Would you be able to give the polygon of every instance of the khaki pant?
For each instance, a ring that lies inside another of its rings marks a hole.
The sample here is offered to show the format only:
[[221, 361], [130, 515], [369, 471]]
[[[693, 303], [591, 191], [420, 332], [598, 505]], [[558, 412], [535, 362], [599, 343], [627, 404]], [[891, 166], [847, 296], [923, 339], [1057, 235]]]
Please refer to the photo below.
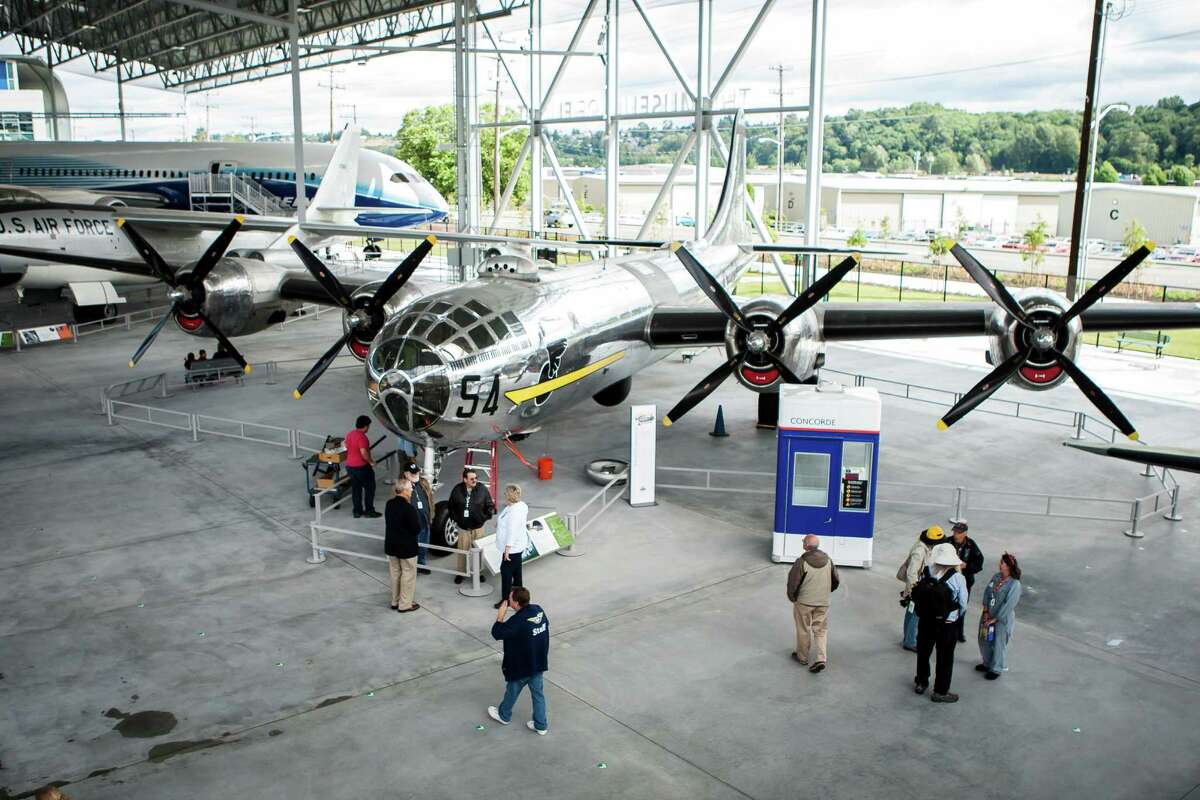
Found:
[[796, 652], [801, 660], [809, 661], [810, 648], [815, 637], [815, 654], [814, 663], [824, 663], [827, 659], [827, 624], [828, 606], [810, 606], [794, 602], [793, 608], [796, 631]]
[[415, 592], [417, 561], [416, 557], [403, 559], [389, 556], [388, 561], [391, 584], [391, 603], [401, 609], [407, 609], [412, 606]]
[[457, 548], [464, 553], [457, 556], [457, 570], [461, 572], [468, 572], [468, 557], [466, 554], [473, 546], [476, 538], [483, 538], [483, 529], [467, 529], [459, 528]]

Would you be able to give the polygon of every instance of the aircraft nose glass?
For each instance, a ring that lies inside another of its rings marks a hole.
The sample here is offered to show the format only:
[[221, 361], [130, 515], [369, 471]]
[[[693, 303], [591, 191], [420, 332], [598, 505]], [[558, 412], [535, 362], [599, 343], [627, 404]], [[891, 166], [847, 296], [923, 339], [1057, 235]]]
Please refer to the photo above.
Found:
[[450, 384], [443, 367], [422, 367], [412, 372], [396, 369], [390, 370], [381, 377], [379, 384], [380, 399], [397, 428], [402, 431], [423, 431], [433, 426], [444, 414], [450, 400]]

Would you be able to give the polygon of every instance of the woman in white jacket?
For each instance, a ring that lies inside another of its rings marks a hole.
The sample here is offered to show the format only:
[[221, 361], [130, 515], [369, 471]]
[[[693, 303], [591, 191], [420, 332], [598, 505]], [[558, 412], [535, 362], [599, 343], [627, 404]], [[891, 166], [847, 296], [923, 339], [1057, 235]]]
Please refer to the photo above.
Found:
[[521, 500], [522, 490], [518, 484], [510, 484], [505, 487], [505, 506], [500, 512], [497, 525], [496, 545], [501, 555], [501, 601], [497, 602], [494, 607], [499, 608], [501, 602], [508, 598], [513, 586], [523, 586], [522, 577], [522, 555], [529, 547], [529, 538], [527, 530], [528, 508], [527, 504]]

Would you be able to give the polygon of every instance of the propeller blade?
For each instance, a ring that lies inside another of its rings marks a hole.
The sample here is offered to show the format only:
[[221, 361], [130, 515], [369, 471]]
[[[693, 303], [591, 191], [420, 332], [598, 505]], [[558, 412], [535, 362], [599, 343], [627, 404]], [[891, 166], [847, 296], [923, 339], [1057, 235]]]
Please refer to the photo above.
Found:
[[293, 393], [293, 397], [299, 401], [304, 394], [321, 376], [337, 357], [350, 339], [353, 332], [348, 330], [314, 365], [301, 381]]
[[246, 361], [242, 355], [232, 343], [212, 322], [204, 313], [202, 309], [196, 309], [196, 313], [208, 326], [210, 330], [224, 347], [229, 354], [243, 369], [247, 375], [252, 371], [252, 367]]
[[173, 301], [164, 315], [155, 325], [139, 346], [128, 363], [129, 368], [134, 368], [148, 350], [164, 327], [173, 317], [177, 309], [177, 303]]
[[714, 391], [734, 370], [744, 357], [739, 352], [707, 376], [687, 393], [684, 398], [675, 405], [663, 419], [663, 424], [668, 427], [675, 422]]
[[1072, 319], [1086, 310], [1103, 297], [1117, 285], [1144, 260], [1148, 257], [1153, 250], [1155, 245], [1151, 243], [1147, 243], [1136, 250], [1106, 274], [1083, 294], [1076, 301], [1067, 312], [1060, 317], [1056, 325], [1060, 330]]
[[724, 314], [747, 333], [753, 332], [736, 303], [732, 299], [724, 288], [682, 244], [676, 243], [672, 245], [674, 252], [696, 282]]
[[987, 399], [1015, 373], [1028, 357], [1028, 351], [1019, 351], [997, 367], [967, 393], [937, 422], [938, 430], [945, 430]]
[[177, 286], [174, 271], [157, 252], [128, 221], [119, 217], [116, 224], [125, 234], [137, 251], [156, 277], [171, 287]]
[[846, 258], [803, 292], [784, 310], [774, 322], [775, 331], [781, 331], [792, 321], [813, 306], [831, 290], [850, 271], [859, 263], [856, 255], [852, 255]]
[[786, 382], [796, 384], [802, 383], [802, 379], [797, 376], [780, 358], [773, 353], [769, 352], [762, 353], [779, 371]]
[[1016, 319], [1027, 327], [1033, 327], [1027, 317], [1023, 308], [996, 277], [959, 244], [955, 243], [952, 247], [950, 252], [960, 264], [984, 290], [990, 298]]
[[226, 226], [210, 245], [193, 268], [191, 272], [194, 282], [200, 282], [209, 274], [226, 252], [230, 243], [244, 222], [244, 216], [239, 214]]
[[351, 312], [355, 310], [350, 296], [333, 274], [329, 272], [325, 264], [295, 236], [290, 236], [288, 241], [290, 245], [300, 258], [303, 264], [334, 301], [344, 309]]
[[1057, 352], [1059, 363], [1085, 395], [1109, 421], [1125, 435], [1132, 440], [1136, 441], [1139, 436], [1130, 421], [1126, 418], [1111, 399], [1069, 358], [1061, 352]]
[[394, 269], [375, 293], [372, 299], [372, 305], [374, 309], [381, 310], [387, 302], [399, 289], [403, 287], [429, 252], [437, 240], [436, 235], [430, 234]]

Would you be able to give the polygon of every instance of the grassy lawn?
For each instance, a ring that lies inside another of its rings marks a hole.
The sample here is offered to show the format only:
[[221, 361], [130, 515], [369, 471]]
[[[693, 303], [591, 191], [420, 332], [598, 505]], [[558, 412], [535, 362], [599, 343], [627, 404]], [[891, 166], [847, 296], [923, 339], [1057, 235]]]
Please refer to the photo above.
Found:
[[[855, 301], [856, 297], [861, 301], [896, 301], [900, 299], [898, 287], [865, 284], [844, 283], [835, 287], [830, 294], [830, 299]], [[1200, 359], [1200, 329], [1167, 331], [1172, 340], [1165, 351], [1165, 355]], [[748, 275], [740, 280], [735, 292], [737, 296], [751, 297], [763, 294], [784, 294], [782, 282], [775, 277]], [[903, 293], [903, 301], [943, 301], [943, 295], [939, 292], [912, 290], [906, 288]], [[1099, 345], [1116, 349], [1118, 333], [1101, 333], [1099, 337]], [[989, 302], [983, 297], [949, 294], [944, 299], [948, 301], [977, 302]], [[1097, 334], [1084, 335], [1084, 343], [1094, 346], [1097, 342]], [[1133, 348], [1136, 352], [1152, 352], [1141, 346]]]

